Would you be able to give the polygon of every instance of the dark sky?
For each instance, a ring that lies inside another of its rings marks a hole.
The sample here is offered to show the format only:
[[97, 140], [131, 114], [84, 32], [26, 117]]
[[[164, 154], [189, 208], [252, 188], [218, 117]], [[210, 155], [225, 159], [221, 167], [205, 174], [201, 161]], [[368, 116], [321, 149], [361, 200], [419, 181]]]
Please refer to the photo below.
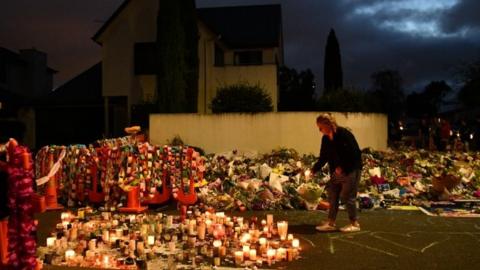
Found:
[[[344, 75], [344, 85], [360, 88], [367, 88], [370, 84], [370, 74], [384, 68], [397, 69], [403, 77], [406, 91], [423, 88], [430, 80], [451, 80], [454, 69], [460, 64], [480, 58], [480, 1], [476, 0], [279, 0], [197, 0], [197, 7], [280, 3], [282, 6], [286, 65], [301, 70], [311, 68], [315, 74], [319, 86], [323, 86], [323, 67], [325, 43], [330, 28], [334, 28], [340, 45]], [[11, 0], [3, 2], [0, 11], [0, 46], [16, 51], [20, 49], [34, 47], [47, 53], [49, 66], [59, 71], [55, 79], [55, 86], [60, 85], [100, 60], [100, 47], [90, 39], [120, 4], [123, 0]]]

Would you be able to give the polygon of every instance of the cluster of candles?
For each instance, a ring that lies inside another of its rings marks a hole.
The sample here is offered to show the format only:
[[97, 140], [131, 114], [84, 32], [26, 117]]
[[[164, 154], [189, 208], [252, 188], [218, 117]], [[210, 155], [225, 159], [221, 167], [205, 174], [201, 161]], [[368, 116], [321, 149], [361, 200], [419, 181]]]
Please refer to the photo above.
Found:
[[[299, 240], [288, 233], [288, 221], [282, 221], [274, 222], [273, 215], [268, 214], [265, 219], [258, 221], [257, 217], [228, 217], [222, 212], [202, 212], [197, 209], [192, 209], [184, 218], [160, 213], [154, 214], [140, 214], [134, 215], [114, 214], [110, 212], [103, 212], [99, 215], [86, 215], [81, 209], [76, 216], [71, 213], [61, 213], [62, 222], [58, 224], [56, 232], [46, 239], [48, 253], [45, 256], [45, 263], [75, 266], [84, 266], [106, 268], [123, 268], [141, 269], [148, 261], [168, 257], [168, 269], [173, 268], [170, 264], [190, 264], [194, 267], [198, 264], [220, 266], [234, 265], [238, 266], [269, 265], [282, 261], [292, 261], [299, 256], [300, 249]], [[56, 261], [52, 262], [52, 257], [57, 257]]]

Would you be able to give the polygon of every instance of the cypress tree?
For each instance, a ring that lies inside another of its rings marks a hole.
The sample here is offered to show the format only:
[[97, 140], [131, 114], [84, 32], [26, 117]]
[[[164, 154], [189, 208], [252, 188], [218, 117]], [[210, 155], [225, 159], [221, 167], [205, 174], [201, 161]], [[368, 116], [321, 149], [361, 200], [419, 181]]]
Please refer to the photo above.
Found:
[[343, 75], [341, 63], [341, 57], [339, 44], [335, 34], [335, 30], [331, 29], [328, 36], [325, 51], [324, 74], [324, 92], [325, 94], [343, 87]]
[[185, 76], [186, 82], [187, 112], [197, 112], [198, 88], [198, 43], [199, 37], [196, 12], [195, 0], [183, 0], [178, 2], [183, 4], [182, 11], [183, 26], [185, 33], [186, 65]]
[[157, 62], [158, 66], [157, 71], [157, 78], [158, 106], [159, 112], [167, 113], [182, 112], [187, 111], [187, 96], [186, 92], [187, 86], [185, 75], [186, 65], [187, 67], [185, 52], [186, 37], [181, 18], [182, 14], [180, 1], [176, 0], [159, 0], [159, 5], [157, 16], [157, 35], [156, 46]]

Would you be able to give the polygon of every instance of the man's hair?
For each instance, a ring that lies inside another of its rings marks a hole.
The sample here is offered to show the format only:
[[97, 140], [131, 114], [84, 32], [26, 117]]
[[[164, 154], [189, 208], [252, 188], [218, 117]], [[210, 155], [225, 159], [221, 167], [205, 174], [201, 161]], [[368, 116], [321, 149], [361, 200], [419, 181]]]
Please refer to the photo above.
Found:
[[329, 113], [321, 113], [316, 119], [316, 123], [325, 125], [329, 127], [330, 127], [335, 133], [338, 126], [335, 118]]

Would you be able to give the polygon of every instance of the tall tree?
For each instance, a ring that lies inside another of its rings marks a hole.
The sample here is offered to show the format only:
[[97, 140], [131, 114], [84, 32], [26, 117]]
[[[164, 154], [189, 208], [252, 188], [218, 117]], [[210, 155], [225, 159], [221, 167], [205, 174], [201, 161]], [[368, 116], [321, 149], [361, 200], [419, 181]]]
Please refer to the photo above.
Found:
[[279, 111], [310, 111], [315, 109], [314, 91], [316, 87], [314, 75], [309, 68], [299, 73], [293, 68], [289, 68], [284, 66], [285, 67], [280, 67], [278, 76], [280, 97], [279, 95]]
[[451, 91], [451, 87], [444, 81], [431, 81], [424, 89], [424, 91], [420, 93], [413, 92], [412, 94], [408, 95], [406, 100], [407, 108], [407, 112], [409, 116], [416, 117], [420, 117], [424, 115], [432, 116], [436, 116], [438, 113], [442, 104], [444, 97]]
[[157, 76], [158, 107], [160, 112], [170, 113], [181, 112], [191, 112], [196, 111], [198, 88], [198, 58], [197, 54], [198, 38], [198, 30], [196, 25], [195, 6], [195, 0], [159, 0], [157, 16], [157, 30], [156, 51], [158, 63]]
[[181, 2], [183, 6], [181, 10], [185, 11], [182, 13], [183, 25], [185, 30], [186, 54], [186, 75], [185, 73], [187, 87], [186, 91], [187, 99], [187, 112], [197, 112], [198, 90], [198, 76], [199, 72], [198, 69], [198, 43], [199, 37], [196, 11], [195, 0], [182, 0]]
[[381, 103], [381, 107], [383, 112], [387, 113], [391, 121], [397, 120], [403, 111], [404, 105], [404, 96], [402, 83], [402, 79], [398, 71], [394, 70], [386, 69], [375, 72], [371, 75], [372, 83], [372, 89], [373, 93], [378, 99]]
[[335, 30], [331, 29], [327, 39], [327, 42], [325, 50], [324, 75], [324, 92], [325, 94], [343, 87], [343, 75], [341, 61], [340, 46], [335, 34]]
[[461, 67], [459, 71], [459, 75], [460, 79], [463, 84], [458, 94], [458, 98], [466, 108], [472, 109], [474, 108], [478, 108], [478, 104], [480, 104], [480, 59], [479, 59], [471, 63], [465, 65]]

